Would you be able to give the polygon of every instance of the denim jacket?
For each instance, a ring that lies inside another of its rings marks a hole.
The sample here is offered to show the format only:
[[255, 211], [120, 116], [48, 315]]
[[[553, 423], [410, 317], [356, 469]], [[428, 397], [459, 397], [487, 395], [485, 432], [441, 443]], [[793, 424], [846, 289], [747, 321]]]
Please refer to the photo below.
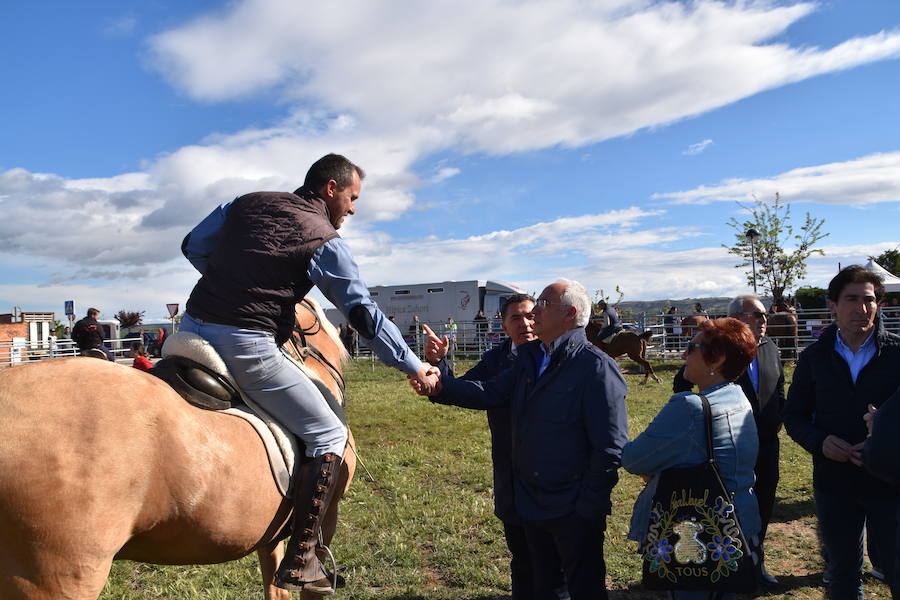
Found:
[[[622, 466], [631, 473], [654, 476], [640, 494], [635, 503], [628, 538], [641, 543], [646, 536], [652, 500], [658, 481], [658, 476], [664, 469], [698, 465], [706, 460], [706, 432], [702, 404], [698, 395], [689, 391], [675, 394], [643, 432], [624, 446], [622, 454]], [[713, 450], [722, 480], [727, 490], [732, 493], [741, 526], [748, 539], [758, 534], [761, 527], [757, 501], [752, 489], [755, 480], [754, 471], [758, 449], [758, 437], [751, 406], [740, 387], [732, 383], [722, 383], [702, 391], [709, 401], [712, 417]]]

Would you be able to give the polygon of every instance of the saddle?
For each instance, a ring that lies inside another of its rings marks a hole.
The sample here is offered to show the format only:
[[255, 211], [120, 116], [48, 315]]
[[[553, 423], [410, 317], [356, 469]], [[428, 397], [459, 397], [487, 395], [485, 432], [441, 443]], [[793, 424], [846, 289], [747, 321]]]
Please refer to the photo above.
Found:
[[163, 359], [157, 362], [151, 373], [166, 382], [189, 403], [203, 409], [218, 411], [244, 419], [253, 426], [265, 446], [273, 476], [282, 496], [288, 496], [290, 492], [291, 475], [294, 471], [296, 457], [303, 457], [302, 442], [291, 432], [284, 427], [240, 390], [229, 373], [224, 362], [209, 342], [196, 334], [185, 332], [178, 332], [167, 337], [162, 349]]

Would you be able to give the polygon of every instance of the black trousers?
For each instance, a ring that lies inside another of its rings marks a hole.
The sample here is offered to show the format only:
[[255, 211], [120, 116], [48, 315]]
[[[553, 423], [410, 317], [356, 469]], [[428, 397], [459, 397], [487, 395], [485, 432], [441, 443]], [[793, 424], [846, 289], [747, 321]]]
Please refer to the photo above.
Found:
[[754, 491], [757, 498], [762, 527], [759, 535], [760, 543], [764, 541], [768, 525], [772, 517], [776, 494], [777, 485], [779, 480], [779, 466], [780, 442], [778, 437], [760, 439], [758, 458], [755, 466], [756, 482], [754, 486]]
[[[520, 522], [502, 521], [507, 546], [511, 554], [511, 561], [510, 561], [512, 600], [536, 600], [531, 564], [531, 560], [524, 526]], [[560, 586], [562, 582], [561, 572], [559, 572]]]
[[557, 590], [560, 570], [563, 574], [571, 600], [608, 600], [605, 581], [606, 569], [603, 552], [605, 517], [598, 522], [590, 521], [574, 513], [560, 518], [536, 521], [523, 521], [531, 559], [531, 567], [533, 571], [535, 596], [539, 600], [558, 600]]

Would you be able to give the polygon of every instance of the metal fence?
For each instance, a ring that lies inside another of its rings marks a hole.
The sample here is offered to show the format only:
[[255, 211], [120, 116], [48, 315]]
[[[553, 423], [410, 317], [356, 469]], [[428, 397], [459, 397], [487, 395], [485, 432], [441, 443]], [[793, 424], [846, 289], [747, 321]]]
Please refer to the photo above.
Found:
[[[647, 358], [660, 361], [680, 360], [690, 338], [680, 323], [686, 314], [669, 315], [665, 314], [630, 313], [623, 311], [620, 315], [622, 322], [637, 332], [652, 331], [652, 336], [648, 343]], [[477, 360], [483, 352], [500, 344], [506, 337], [501, 328], [499, 319], [490, 319], [486, 322], [457, 322], [455, 332], [445, 331], [442, 323], [427, 323], [439, 336], [447, 334], [451, 341], [448, 359], [453, 366], [456, 360]], [[824, 329], [833, 322], [831, 315], [827, 309], [802, 309], [797, 311], [797, 336], [778, 334], [771, 314], [768, 336], [780, 346], [782, 362], [794, 361], [803, 349], [816, 340]], [[881, 309], [881, 318], [887, 330], [900, 335], [900, 307], [886, 307]], [[417, 355], [424, 358], [424, 345], [427, 339], [423, 334], [414, 335], [408, 334], [404, 338]], [[370, 349], [361, 343], [356, 355], [374, 358]], [[726, 316], [719, 314], [709, 314], [711, 318]], [[667, 322], [666, 318], [675, 316], [674, 322]]]
[[[54, 343], [48, 339], [39, 342], [25, 341], [0, 342], [0, 368], [25, 364], [35, 361], [56, 358], [78, 356], [80, 351], [72, 340], [58, 340]], [[141, 342], [141, 336], [125, 338], [105, 340], [104, 343], [118, 362], [131, 360], [128, 355], [132, 342]]]

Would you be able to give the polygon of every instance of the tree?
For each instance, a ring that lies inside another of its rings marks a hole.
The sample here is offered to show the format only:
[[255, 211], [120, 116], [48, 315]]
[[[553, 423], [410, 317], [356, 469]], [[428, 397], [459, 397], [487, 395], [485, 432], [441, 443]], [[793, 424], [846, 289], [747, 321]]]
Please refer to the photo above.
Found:
[[[814, 254], [824, 255], [824, 251], [812, 246], [830, 234], [820, 232], [825, 219], [815, 219], [807, 212], [805, 221], [796, 235], [790, 221], [790, 204], [783, 202], [777, 192], [774, 201], [769, 203], [757, 199], [754, 206], [739, 205], [750, 213], [750, 218], [742, 222], [732, 217], [727, 224], [735, 230], [736, 242], [733, 246], [722, 245], [730, 252], [743, 260], [736, 268], [746, 268], [748, 285], [753, 286], [752, 255], [754, 250], [758, 285], [777, 302], [783, 299], [785, 293], [806, 276], [806, 260]], [[752, 247], [745, 233], [752, 228], [761, 234]]]
[[895, 275], [900, 274], [900, 250], [894, 249], [885, 251], [874, 258], [874, 261], [891, 273]]
[[115, 314], [115, 317], [119, 322], [121, 329], [128, 329], [141, 324], [145, 311], [137, 312], [133, 312], [121, 310]]

